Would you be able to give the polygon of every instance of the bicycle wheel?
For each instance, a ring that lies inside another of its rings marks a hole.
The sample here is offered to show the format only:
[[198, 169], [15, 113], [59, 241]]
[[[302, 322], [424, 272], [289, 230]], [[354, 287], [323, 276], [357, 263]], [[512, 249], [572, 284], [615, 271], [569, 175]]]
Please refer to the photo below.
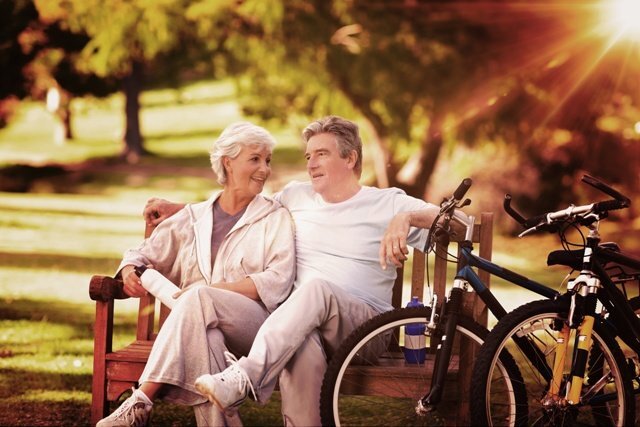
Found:
[[[579, 404], [566, 406], [562, 401], [545, 398], [549, 387], [549, 377], [540, 366], [552, 367], [555, 354], [557, 333], [567, 322], [568, 300], [543, 300], [529, 303], [511, 312], [498, 323], [487, 337], [475, 365], [472, 380], [472, 393], [476, 398], [472, 403], [472, 418], [480, 424], [497, 426], [504, 424], [504, 413], [514, 411], [503, 398], [501, 371], [495, 368], [498, 354], [508, 351], [513, 357], [523, 378], [528, 400], [527, 417], [517, 420], [516, 425], [634, 425], [635, 405], [632, 388], [631, 375], [619, 346], [613, 337], [597, 323], [593, 329], [592, 345]], [[543, 358], [537, 361], [525, 356], [522, 348], [515, 344], [513, 337], [518, 337], [533, 346]], [[574, 339], [570, 338], [566, 358], [564, 379], [557, 394], [562, 395], [566, 388], [573, 351]]]
[[[323, 425], [382, 425], [386, 426], [441, 425], [446, 422], [438, 411], [419, 416], [415, 409], [419, 400], [430, 390], [434, 359], [434, 353], [428, 353], [424, 364], [406, 364], [401, 350], [404, 344], [404, 327], [408, 325], [426, 324], [430, 315], [430, 309], [426, 307], [397, 309], [377, 316], [361, 326], [350, 335], [330, 361], [322, 386], [320, 408]], [[476, 355], [488, 331], [477, 323], [465, 317], [460, 316], [453, 348], [460, 349], [449, 364], [450, 376], [461, 365], [470, 370]], [[450, 414], [455, 414], [460, 401], [468, 398], [468, 384], [464, 384], [461, 390], [453, 383], [448, 382], [440, 406]], [[427, 348], [429, 346], [431, 337], [427, 337]], [[458, 399], [461, 392], [463, 399]], [[510, 375], [504, 375], [510, 380]]]
[[[623, 353], [632, 371], [632, 377], [635, 377], [633, 384], [635, 398], [636, 408], [640, 408], [640, 362], [638, 359], [638, 354], [618, 337], [618, 342]], [[629, 299], [629, 304], [638, 317], [640, 317], [640, 296], [637, 296]]]

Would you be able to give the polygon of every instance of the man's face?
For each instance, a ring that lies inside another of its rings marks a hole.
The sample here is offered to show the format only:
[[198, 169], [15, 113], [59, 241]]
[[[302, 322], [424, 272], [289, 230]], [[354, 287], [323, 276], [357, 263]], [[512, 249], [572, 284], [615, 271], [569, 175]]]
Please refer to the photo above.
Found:
[[330, 196], [341, 192], [341, 187], [354, 177], [353, 167], [355, 162], [352, 155], [346, 158], [340, 158], [337, 142], [335, 138], [332, 134], [325, 133], [312, 136], [307, 142], [305, 156], [307, 160], [307, 170], [310, 177], [314, 191], [323, 196]]

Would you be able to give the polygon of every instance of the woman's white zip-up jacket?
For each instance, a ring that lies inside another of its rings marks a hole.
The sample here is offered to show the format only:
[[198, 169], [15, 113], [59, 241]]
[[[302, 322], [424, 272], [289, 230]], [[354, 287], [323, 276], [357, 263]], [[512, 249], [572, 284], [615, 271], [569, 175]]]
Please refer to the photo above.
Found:
[[290, 295], [295, 277], [295, 257], [294, 224], [289, 212], [276, 201], [258, 194], [247, 207], [245, 212], [225, 237], [219, 248], [213, 267], [211, 261], [211, 242], [213, 222], [213, 204], [220, 195], [221, 190], [204, 202], [188, 205], [177, 213], [159, 224], [149, 238], [145, 239], [138, 248], [127, 250], [117, 272], [127, 265], [151, 265], [180, 288], [196, 285], [209, 285], [219, 282], [234, 282], [248, 277], [252, 279], [262, 302], [270, 313]]

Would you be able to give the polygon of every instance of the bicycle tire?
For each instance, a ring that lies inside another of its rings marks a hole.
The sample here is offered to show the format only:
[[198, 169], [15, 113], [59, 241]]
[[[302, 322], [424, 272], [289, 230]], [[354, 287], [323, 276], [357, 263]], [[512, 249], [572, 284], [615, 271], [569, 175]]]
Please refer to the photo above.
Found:
[[[575, 423], [582, 425], [603, 425], [604, 421], [614, 425], [634, 425], [635, 405], [631, 375], [619, 346], [608, 330], [596, 322], [593, 331], [593, 346], [585, 375], [586, 381], [582, 392], [591, 389], [594, 394], [585, 404], [564, 406], [547, 402], [546, 408], [542, 404], [542, 398], [548, 388], [548, 383], [533, 367], [533, 363], [525, 358], [513, 343], [512, 336], [528, 337], [548, 358], [555, 356], [554, 347], [555, 343], [553, 331], [566, 321], [569, 305], [568, 299], [535, 301], [521, 306], [507, 315], [498, 323], [487, 337], [477, 358], [472, 377], [472, 395], [476, 396], [471, 406], [472, 419], [480, 425], [494, 426], [501, 425], [501, 412], [508, 408], [501, 404], [500, 390], [492, 386], [499, 373], [495, 372], [496, 355], [507, 351], [513, 356], [519, 371], [526, 380], [524, 384], [528, 397], [527, 419], [518, 419], [516, 425], [571, 425]], [[611, 398], [603, 408], [603, 395]], [[566, 360], [570, 361], [572, 352], [568, 352]], [[550, 367], [553, 359], [547, 359]]]
[[[430, 388], [434, 354], [427, 354], [427, 362], [423, 365], [410, 365], [411, 375], [421, 379], [420, 388], [405, 378], [393, 378], [394, 370], [386, 370], [387, 392], [393, 389], [393, 397], [379, 396], [366, 396], [373, 391], [368, 389], [369, 385], [357, 382], [366, 377], [366, 370], [372, 367], [383, 365], [391, 358], [401, 359], [401, 355], [386, 352], [375, 360], [366, 360], [367, 346], [374, 342], [380, 342], [383, 335], [409, 324], [426, 322], [429, 318], [431, 310], [427, 307], [397, 309], [378, 315], [356, 329], [345, 341], [330, 361], [324, 379], [321, 391], [320, 410], [323, 425], [383, 425], [387, 426], [400, 425], [440, 425], [445, 422], [443, 418], [437, 411], [421, 416], [417, 414], [415, 408], [419, 399], [423, 397]], [[467, 343], [473, 351], [478, 351], [488, 331], [476, 322], [464, 316], [459, 316], [456, 334], [456, 344], [459, 348], [460, 341]], [[445, 399], [455, 398], [455, 394], [450, 387], [445, 387]], [[365, 373], [358, 375], [345, 374], [350, 367]], [[359, 390], [357, 395], [351, 394], [355, 388]], [[510, 372], [511, 377], [518, 373]]]
[[[636, 407], [636, 409], [640, 408], [640, 362], [636, 353], [636, 352], [620, 339], [618, 339], [619, 344], [622, 351], [632, 372], [632, 377], [636, 377], [633, 383]], [[639, 318], [640, 316], [640, 296], [636, 296], [629, 299], [629, 305]]]

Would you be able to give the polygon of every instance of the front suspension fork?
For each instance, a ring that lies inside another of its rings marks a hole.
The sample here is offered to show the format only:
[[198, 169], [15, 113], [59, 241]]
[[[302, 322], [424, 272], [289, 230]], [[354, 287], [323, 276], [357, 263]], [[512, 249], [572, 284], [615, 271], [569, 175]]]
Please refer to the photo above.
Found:
[[447, 373], [452, 352], [456, 329], [458, 321], [458, 316], [461, 310], [465, 284], [461, 279], [456, 279], [448, 300], [445, 304], [444, 316], [440, 319], [446, 319], [444, 331], [436, 350], [431, 386], [429, 393], [419, 400], [416, 409], [418, 414], [423, 415], [434, 410], [436, 405], [440, 402], [444, 388]]

